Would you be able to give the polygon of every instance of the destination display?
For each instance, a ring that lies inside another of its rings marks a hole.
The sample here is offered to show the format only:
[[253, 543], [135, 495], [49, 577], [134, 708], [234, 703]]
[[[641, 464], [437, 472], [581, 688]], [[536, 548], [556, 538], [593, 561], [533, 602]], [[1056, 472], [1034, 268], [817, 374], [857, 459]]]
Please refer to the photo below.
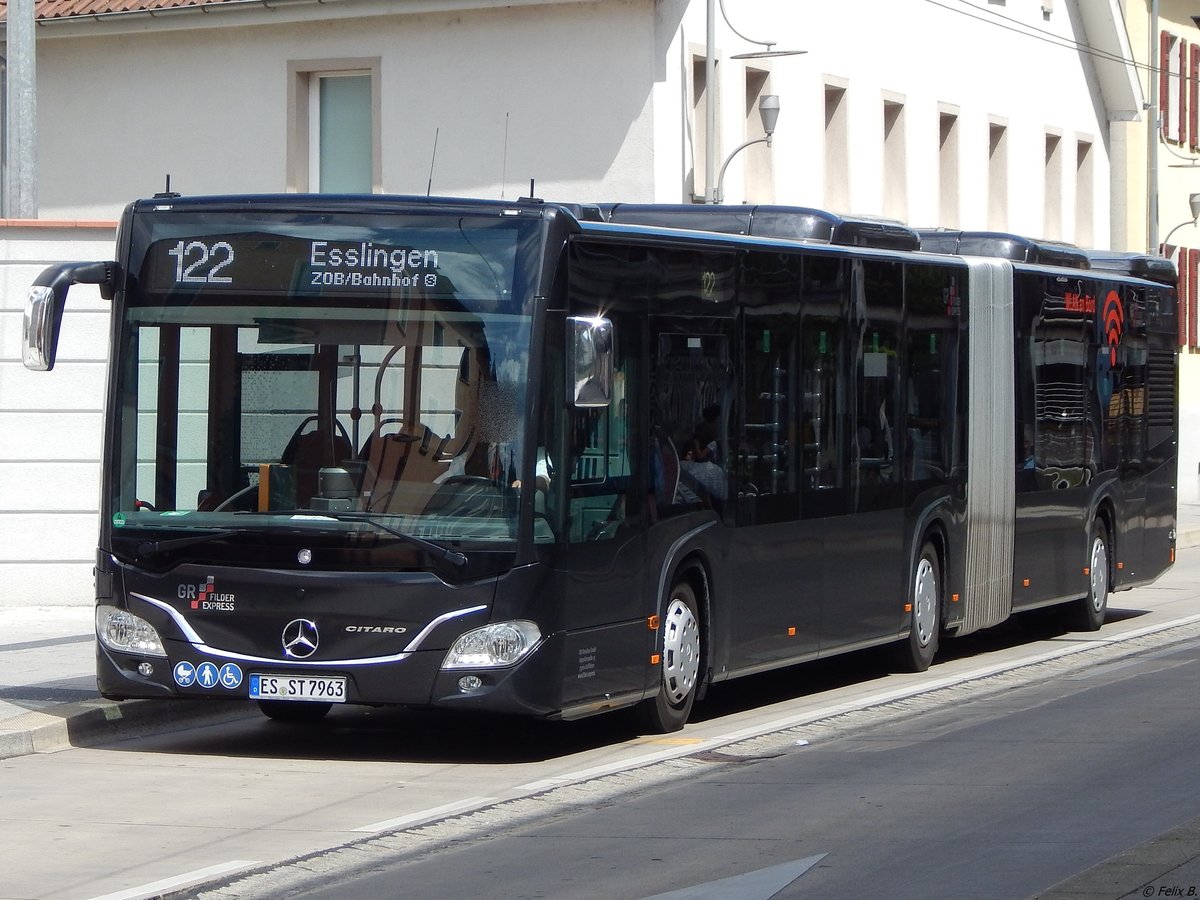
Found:
[[431, 296], [460, 296], [505, 298], [510, 296], [518, 238], [515, 229], [491, 227], [476, 230], [425, 227], [401, 230], [393, 240], [373, 229], [370, 236], [354, 240], [316, 234], [312, 237], [263, 233], [200, 234], [151, 240], [138, 272], [140, 290], [154, 294], [228, 292], [257, 294], [326, 295], [330, 293], [385, 294], [414, 291]]
[[146, 257], [142, 278], [144, 288], [156, 291], [196, 288], [239, 290], [318, 290], [342, 288], [360, 290], [420, 288], [436, 291], [442, 281], [440, 250], [429, 246], [398, 246], [369, 241], [300, 240], [258, 236], [172, 239], [154, 243]]

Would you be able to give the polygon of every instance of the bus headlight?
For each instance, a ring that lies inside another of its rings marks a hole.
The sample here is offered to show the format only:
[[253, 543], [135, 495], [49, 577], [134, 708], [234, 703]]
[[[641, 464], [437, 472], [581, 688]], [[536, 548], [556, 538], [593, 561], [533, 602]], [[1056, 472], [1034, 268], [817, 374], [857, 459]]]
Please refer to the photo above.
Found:
[[541, 638], [540, 630], [533, 622], [520, 620], [492, 624], [463, 634], [452, 645], [442, 665], [443, 669], [503, 667], [513, 665], [531, 651]]
[[160, 637], [155, 629], [149, 622], [127, 611], [112, 606], [103, 605], [96, 607], [96, 631], [99, 640], [106, 648], [121, 652], [163, 657], [167, 656]]

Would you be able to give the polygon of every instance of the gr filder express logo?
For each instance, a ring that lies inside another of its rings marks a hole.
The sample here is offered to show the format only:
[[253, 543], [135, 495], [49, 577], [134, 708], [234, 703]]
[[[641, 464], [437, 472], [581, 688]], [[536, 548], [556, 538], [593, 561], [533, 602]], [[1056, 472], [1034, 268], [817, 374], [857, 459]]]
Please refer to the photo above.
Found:
[[191, 609], [205, 611], [233, 611], [235, 607], [235, 594], [218, 592], [215, 585], [215, 576], [208, 576], [205, 582], [201, 584], [179, 584], [178, 589], [178, 599], [189, 601]]

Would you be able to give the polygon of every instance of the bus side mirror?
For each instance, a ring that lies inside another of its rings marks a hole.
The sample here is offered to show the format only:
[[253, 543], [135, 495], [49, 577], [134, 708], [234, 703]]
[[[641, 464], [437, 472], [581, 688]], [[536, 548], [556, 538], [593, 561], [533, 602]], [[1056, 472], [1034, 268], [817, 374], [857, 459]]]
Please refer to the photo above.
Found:
[[65, 263], [45, 269], [35, 280], [27, 296], [23, 324], [23, 362], [27, 369], [38, 371], [52, 371], [55, 362], [63, 312], [67, 293], [71, 284], [84, 283], [101, 285], [101, 294], [107, 299], [112, 297], [114, 263], [99, 262], [95, 263]]
[[608, 406], [612, 399], [614, 334], [611, 321], [602, 317], [569, 317], [568, 322], [567, 372], [569, 381], [568, 388], [575, 408], [600, 408]]

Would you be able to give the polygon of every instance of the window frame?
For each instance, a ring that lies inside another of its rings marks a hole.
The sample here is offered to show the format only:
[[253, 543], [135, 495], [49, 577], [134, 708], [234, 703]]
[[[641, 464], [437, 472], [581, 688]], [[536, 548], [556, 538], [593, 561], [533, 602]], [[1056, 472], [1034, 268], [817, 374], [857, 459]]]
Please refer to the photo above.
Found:
[[319, 149], [313, 138], [318, 124], [314, 121], [316, 103], [313, 96], [322, 78], [355, 75], [369, 76], [371, 87], [371, 193], [382, 193], [382, 134], [381, 57], [362, 57], [288, 61], [288, 109], [286, 190], [291, 193], [317, 193], [321, 188], [315, 181], [319, 160]]

